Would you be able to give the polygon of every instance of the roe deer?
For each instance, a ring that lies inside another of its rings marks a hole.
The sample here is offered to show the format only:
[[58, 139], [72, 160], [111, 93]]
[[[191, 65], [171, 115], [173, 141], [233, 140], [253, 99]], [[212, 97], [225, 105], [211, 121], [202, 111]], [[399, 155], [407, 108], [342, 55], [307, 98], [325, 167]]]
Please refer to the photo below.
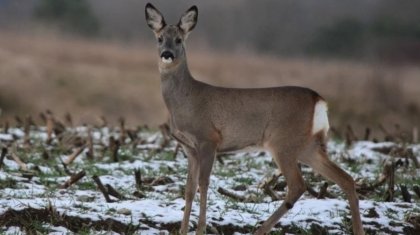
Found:
[[258, 229], [255, 234], [267, 234], [284, 214], [289, 210], [305, 191], [305, 184], [298, 166], [298, 162], [308, 165], [328, 179], [338, 184], [348, 196], [350, 206], [354, 235], [364, 235], [359, 210], [358, 199], [353, 178], [328, 159], [325, 145], [329, 124], [327, 114], [327, 105], [323, 98], [314, 91], [307, 88], [290, 86], [255, 89], [241, 89], [217, 87], [195, 80], [190, 73], [187, 64], [185, 46], [185, 40], [197, 23], [198, 11], [196, 5], [189, 8], [182, 16], [177, 25], [167, 25], [161, 13], [149, 2], [145, 7], [146, 22], [153, 31], [158, 41], [159, 67], [163, 97], [170, 114], [169, 124], [172, 136], [180, 143], [188, 156], [188, 174], [185, 193], [185, 208], [180, 233], [185, 235], [188, 231], [192, 204], [198, 185], [200, 194], [200, 208], [197, 229], [197, 234], [205, 233], [206, 226], [206, 216], [207, 194], [212, 166], [217, 153], [230, 152], [251, 147], [259, 147], [269, 152], [285, 177], [288, 188], [287, 195], [279, 208]]

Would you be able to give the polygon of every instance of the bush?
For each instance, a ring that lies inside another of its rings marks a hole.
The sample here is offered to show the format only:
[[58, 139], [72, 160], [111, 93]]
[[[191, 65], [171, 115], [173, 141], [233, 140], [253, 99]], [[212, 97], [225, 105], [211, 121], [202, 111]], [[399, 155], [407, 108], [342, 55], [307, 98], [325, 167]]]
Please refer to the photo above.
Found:
[[373, 34], [377, 37], [389, 38], [402, 39], [402, 38], [420, 40], [420, 22], [414, 22], [416, 21], [408, 22], [404, 22], [400, 20], [390, 17], [383, 16], [378, 18], [372, 23], [371, 30]]
[[361, 57], [366, 56], [388, 61], [419, 61], [420, 57], [418, 51], [420, 47], [420, 21], [410, 20], [412, 21], [405, 21], [388, 16], [375, 17], [371, 22], [361, 22], [352, 18], [343, 19], [327, 27], [320, 28], [315, 34], [313, 39], [308, 42], [306, 49], [309, 54], [345, 57]]
[[42, 20], [55, 25], [66, 31], [68, 31], [84, 35], [91, 36], [98, 34], [99, 30], [99, 25], [98, 21], [93, 12], [89, 3], [85, 0], [41, 0], [35, 8], [35, 17]]
[[344, 19], [339, 21], [331, 26], [320, 29], [316, 34], [313, 40], [309, 44], [307, 49], [309, 53], [314, 54], [334, 55], [339, 56], [349, 56], [360, 55], [363, 51], [363, 47], [365, 35], [365, 26], [360, 22], [354, 19]]

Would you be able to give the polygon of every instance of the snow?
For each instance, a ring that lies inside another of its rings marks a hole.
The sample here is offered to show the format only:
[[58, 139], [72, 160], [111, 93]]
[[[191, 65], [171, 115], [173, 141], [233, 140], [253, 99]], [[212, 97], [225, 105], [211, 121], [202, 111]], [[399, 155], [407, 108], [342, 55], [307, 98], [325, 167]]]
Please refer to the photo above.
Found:
[[[139, 225], [147, 229], [141, 231], [141, 234], [155, 234], [160, 232], [159, 224], [179, 223], [182, 219], [184, 203], [180, 189], [186, 184], [187, 160], [180, 154], [174, 159], [167, 160], [157, 152], [150, 160], [150, 153], [146, 149], [158, 149], [162, 137], [161, 133], [140, 133], [142, 139], [146, 140], [145, 144], [137, 145], [137, 153], [129, 160], [113, 163], [103, 159], [89, 164], [82, 153], [71, 166], [74, 171], [93, 167], [105, 172], [99, 176], [104, 185], [109, 184], [126, 196], [127, 200], [119, 200], [108, 204], [99, 190], [83, 188], [77, 184], [67, 189], [59, 189], [45, 185], [45, 182], [63, 183], [70, 177], [54, 175], [56, 171], [50, 165], [39, 163], [27, 163], [31, 170], [37, 165], [44, 177], [34, 176], [31, 180], [21, 177], [18, 165], [12, 160], [4, 159], [4, 168], [0, 170], [0, 215], [11, 209], [18, 210], [29, 208], [45, 209], [51, 204], [59, 213], [97, 221], [109, 218], [126, 224]], [[280, 205], [282, 201], [272, 201], [257, 186], [276, 171], [269, 156], [255, 153], [240, 153], [224, 158], [224, 166], [216, 162], [212, 174], [208, 197], [207, 224], [246, 226], [254, 227], [269, 217]], [[332, 234], [347, 234], [346, 222], [350, 217], [347, 200], [338, 187], [332, 186], [328, 188], [339, 198], [332, 199], [316, 199], [305, 193], [289, 212], [280, 219], [279, 226], [296, 226], [309, 230], [312, 224], [317, 224], [325, 228]], [[375, 151], [374, 148], [391, 147], [396, 143], [357, 142], [348, 149], [343, 144], [330, 141], [328, 147], [331, 158], [354, 177], [372, 180], [378, 179], [381, 164], [390, 156]], [[403, 227], [411, 226], [404, 220], [407, 214], [420, 213], [420, 203], [406, 203], [398, 199], [394, 202], [388, 202], [368, 200], [360, 200], [360, 209], [365, 228], [380, 232], [386, 229], [396, 234], [404, 234]], [[151, 190], [145, 191], [146, 197], [139, 200], [132, 195], [136, 188], [133, 171], [139, 168], [144, 176], [169, 176], [174, 182], [168, 184], [153, 186]], [[216, 192], [219, 186], [243, 195], [256, 194], [262, 200], [252, 203], [238, 202]], [[104, 143], [115, 133], [107, 128], [92, 131], [96, 143]], [[198, 223], [199, 203], [196, 199], [193, 204], [190, 226]], [[73, 233], [64, 227], [56, 227], [46, 224], [52, 234]], [[0, 232], [6, 234], [16, 234], [21, 232], [20, 228], [11, 226], [0, 228]], [[357, 171], [350, 171], [346, 158], [362, 163]], [[32, 132], [32, 136], [46, 140], [45, 130]], [[247, 186], [245, 191], [235, 191], [230, 188], [241, 183]], [[9, 134], [0, 134], [0, 141], [10, 141], [14, 138]], [[12, 187], [1, 186], [5, 180], [13, 180], [17, 183]], [[79, 183], [92, 183], [91, 175], [87, 175]], [[378, 215], [374, 217], [365, 216], [373, 207]], [[412, 145], [413, 152], [419, 156], [420, 145]], [[76, 133], [88, 131], [85, 126], [72, 130]], [[12, 129], [12, 133], [17, 136], [24, 136], [18, 129]], [[153, 221], [157, 227], [144, 224], [144, 220]], [[173, 152], [174, 142], [163, 151]], [[132, 212], [129, 214], [118, 213], [124, 209]], [[302, 172], [312, 172], [307, 168], [303, 168]], [[67, 156], [55, 156], [63, 159]], [[284, 196], [284, 191], [278, 193]]]
[[21, 234], [23, 233], [21, 229], [21, 228], [15, 226], [11, 226], [9, 227], [5, 230], [1, 231], [4, 233], [2, 234], [9, 235], [14, 235]]
[[0, 134], [0, 141], [11, 141], [13, 140], [13, 136], [10, 134]]

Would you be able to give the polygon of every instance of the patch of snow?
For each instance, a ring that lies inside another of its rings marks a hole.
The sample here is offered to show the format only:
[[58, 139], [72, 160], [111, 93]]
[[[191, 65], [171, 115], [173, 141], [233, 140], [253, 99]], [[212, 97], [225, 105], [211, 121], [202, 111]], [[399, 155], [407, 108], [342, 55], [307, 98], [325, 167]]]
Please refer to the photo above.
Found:
[[12, 135], [10, 134], [6, 134], [0, 133], [0, 141], [12, 141], [14, 140]]
[[[95, 221], [110, 218], [126, 224], [141, 225], [143, 229], [140, 234], [156, 234], [162, 232], [169, 234], [169, 231], [160, 231], [147, 225], [143, 221], [152, 221], [157, 224], [176, 223], [182, 221], [184, 202], [179, 189], [184, 186], [187, 176], [187, 159], [179, 155], [176, 159], [161, 160], [165, 155], [150, 156], [153, 150], [160, 148], [162, 137], [161, 133], [142, 133], [138, 134], [147, 143], [137, 146], [138, 154], [129, 161], [110, 163], [104, 161], [88, 163], [91, 166], [106, 171], [100, 178], [104, 185], [109, 184], [125, 195], [128, 199], [107, 203], [100, 191], [92, 189], [81, 189], [77, 183], [68, 189], [55, 189], [40, 182], [53, 182], [59, 185], [68, 180], [70, 176], [53, 176], [54, 168], [37, 164], [41, 172], [46, 175], [42, 179], [36, 175], [30, 180], [21, 177], [18, 165], [12, 160], [4, 159], [4, 167], [0, 172], [0, 181], [11, 179], [17, 182], [15, 186], [0, 188], [0, 215], [9, 209], [20, 210], [31, 207], [41, 209], [52, 205], [59, 213], [82, 218], [88, 218]], [[215, 163], [210, 180], [207, 215], [208, 224], [247, 226], [257, 226], [271, 215], [283, 201], [272, 202], [270, 198], [262, 193], [258, 186], [263, 180], [276, 172], [276, 168], [271, 166], [273, 159], [267, 154], [258, 152], [240, 153], [224, 158], [224, 164]], [[305, 193], [291, 210], [283, 216], [279, 222], [282, 226], [296, 226], [309, 229], [313, 222], [327, 228], [330, 234], [344, 234], [345, 224], [350, 215], [347, 201], [338, 187], [334, 185], [328, 188], [339, 196], [335, 199], [316, 199]], [[327, 146], [331, 159], [356, 178], [377, 179], [379, 166], [388, 156], [372, 150], [376, 148], [393, 147], [394, 143], [357, 142], [347, 149], [344, 144], [330, 141]], [[416, 203], [386, 202], [376, 202], [368, 200], [360, 200], [360, 209], [365, 227], [377, 231], [377, 227], [368, 224], [375, 223], [398, 234], [403, 234], [403, 225], [407, 226], [404, 217], [411, 211], [420, 211], [420, 205]], [[133, 171], [140, 168], [143, 176], [166, 176], [171, 178], [175, 183], [151, 187], [154, 190], [145, 190], [146, 198], [136, 199], [132, 194], [136, 189]], [[249, 203], [237, 202], [222, 195], [217, 192], [218, 187], [222, 187], [242, 196], [256, 195], [263, 198], [257, 203]], [[94, 143], [106, 143], [110, 136], [118, 137], [118, 133], [107, 128], [92, 131]], [[77, 169], [86, 167], [86, 158], [80, 155], [70, 167]], [[195, 200], [192, 207], [191, 221], [197, 223], [199, 211], [199, 202]], [[65, 228], [49, 226], [54, 234], [72, 233]], [[358, 162], [358, 170], [350, 170], [348, 159]], [[372, 218], [364, 215], [373, 207], [379, 216]], [[239, 184], [246, 185], [245, 191], [235, 191], [231, 188]], [[45, 130], [40, 132], [33, 131], [31, 135], [45, 138]], [[90, 175], [81, 179], [80, 183], [93, 183]], [[420, 152], [420, 144], [411, 146], [416, 155]], [[162, 151], [174, 151], [174, 144], [172, 143]], [[87, 132], [86, 126], [71, 131], [78, 132]], [[311, 168], [301, 168], [305, 174], [312, 172]], [[127, 214], [118, 213], [121, 209], [130, 210]], [[22, 134], [16, 128], [12, 133]], [[32, 169], [35, 165], [29, 162], [28, 166]], [[12, 226], [6, 231], [14, 231]], [[69, 156], [56, 156], [65, 159]], [[5, 140], [0, 136], [0, 142]]]
[[20, 227], [12, 226], [11, 226], [7, 228], [1, 228], [0, 231], [3, 233], [1, 234], [8, 235], [15, 235], [24, 234], [24, 233], [21, 229]]

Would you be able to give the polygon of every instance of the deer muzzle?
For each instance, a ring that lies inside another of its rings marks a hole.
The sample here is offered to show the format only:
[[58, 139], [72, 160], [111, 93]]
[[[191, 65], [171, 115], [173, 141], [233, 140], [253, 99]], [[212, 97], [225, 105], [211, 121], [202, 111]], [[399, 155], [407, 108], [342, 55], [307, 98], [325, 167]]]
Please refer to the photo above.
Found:
[[162, 62], [168, 64], [173, 62], [174, 58], [174, 56], [172, 52], [168, 51], [163, 51], [161, 55], [161, 58]]

